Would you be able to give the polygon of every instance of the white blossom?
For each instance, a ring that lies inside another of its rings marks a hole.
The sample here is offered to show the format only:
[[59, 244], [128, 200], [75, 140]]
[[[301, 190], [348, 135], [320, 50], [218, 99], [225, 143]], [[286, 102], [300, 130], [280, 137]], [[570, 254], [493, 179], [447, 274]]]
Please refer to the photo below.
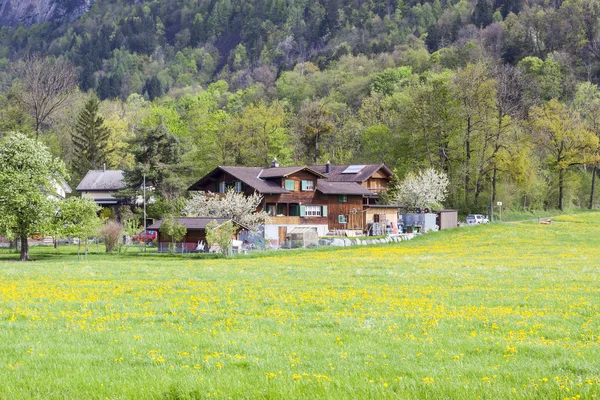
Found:
[[395, 199], [398, 204], [403, 204], [410, 208], [423, 207], [439, 207], [446, 198], [447, 188], [449, 183], [447, 175], [443, 172], [437, 172], [433, 167], [417, 173], [409, 173], [401, 183], [399, 187], [398, 193]]
[[242, 193], [238, 193], [232, 189], [224, 193], [199, 192], [195, 194], [187, 201], [187, 205], [184, 209], [184, 214], [189, 217], [203, 217], [230, 218], [239, 223], [251, 229], [253, 229], [264, 223], [268, 215], [265, 211], [257, 212], [257, 208], [262, 202], [263, 196], [257, 193], [247, 196]]

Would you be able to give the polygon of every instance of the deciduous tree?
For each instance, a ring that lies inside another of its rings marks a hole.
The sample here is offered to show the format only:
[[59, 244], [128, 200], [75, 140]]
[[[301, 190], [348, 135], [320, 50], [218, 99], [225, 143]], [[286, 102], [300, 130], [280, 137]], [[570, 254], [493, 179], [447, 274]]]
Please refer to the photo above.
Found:
[[251, 229], [255, 228], [264, 223], [268, 215], [265, 211], [257, 211], [264, 197], [256, 192], [247, 197], [242, 193], [237, 193], [231, 189], [224, 194], [200, 192], [193, 195], [187, 202], [184, 212], [188, 217], [207, 217], [230, 218], [239, 223]]
[[49, 224], [58, 207], [54, 197], [57, 185], [67, 179], [66, 168], [63, 162], [54, 158], [46, 147], [20, 133], [14, 133], [0, 139], [0, 232], [10, 238], [20, 238], [21, 244], [21, 251], [20, 260], [25, 261], [29, 260], [28, 237], [35, 233], [45, 233], [49, 228]]
[[564, 198], [565, 176], [566, 172], [571, 166], [583, 164], [593, 159], [593, 152], [597, 150], [598, 144], [598, 138], [582, 122], [578, 113], [572, 111], [565, 105], [554, 99], [541, 107], [534, 107], [531, 111], [531, 124], [534, 135], [534, 140], [541, 151], [541, 155], [545, 160], [550, 169], [558, 174], [558, 184], [559, 192], [557, 205], [560, 210], [564, 210]]
[[74, 66], [67, 60], [44, 57], [33, 55], [17, 63], [14, 68], [18, 81], [18, 86], [14, 91], [15, 96], [29, 111], [34, 119], [36, 136], [38, 138], [42, 126], [54, 112], [67, 105], [68, 101], [76, 86], [78, 74]]

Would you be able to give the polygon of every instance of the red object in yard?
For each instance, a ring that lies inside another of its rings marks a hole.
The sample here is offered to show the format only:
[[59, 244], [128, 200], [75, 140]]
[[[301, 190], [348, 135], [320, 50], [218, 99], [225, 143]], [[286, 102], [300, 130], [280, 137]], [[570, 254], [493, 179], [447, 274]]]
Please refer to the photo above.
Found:
[[146, 230], [141, 232], [141, 233], [137, 235], [133, 235], [132, 238], [133, 241], [150, 243], [151, 242], [155, 240], [157, 236], [157, 231], [153, 230]]

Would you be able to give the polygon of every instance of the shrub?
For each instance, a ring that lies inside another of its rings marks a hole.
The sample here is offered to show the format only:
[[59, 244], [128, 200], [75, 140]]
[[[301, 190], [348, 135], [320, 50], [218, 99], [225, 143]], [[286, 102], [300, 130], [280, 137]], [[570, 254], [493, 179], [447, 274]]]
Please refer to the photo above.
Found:
[[101, 230], [100, 233], [103, 238], [105, 242], [106, 248], [106, 252], [112, 252], [114, 248], [118, 245], [120, 239], [123, 231], [123, 227], [120, 223], [111, 220], [107, 222]]

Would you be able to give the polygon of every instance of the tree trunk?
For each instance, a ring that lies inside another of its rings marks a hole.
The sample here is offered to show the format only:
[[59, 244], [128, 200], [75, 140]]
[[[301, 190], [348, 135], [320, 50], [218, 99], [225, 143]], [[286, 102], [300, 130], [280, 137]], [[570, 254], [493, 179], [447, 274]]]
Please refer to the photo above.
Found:
[[468, 208], [469, 203], [469, 199], [470, 173], [471, 149], [471, 144], [470, 139], [472, 126], [471, 128], [471, 119], [469, 116], [467, 119], [467, 128], [465, 142], [465, 175], [464, 181], [465, 187], [465, 204]]
[[595, 180], [597, 169], [597, 165], [594, 165], [593, 171], [592, 173], [591, 192], [590, 198], [589, 209], [593, 209], [594, 207], [595, 187]]
[[559, 208], [562, 212], [564, 209], [563, 201], [564, 183], [564, 169], [560, 169], [559, 174]]
[[492, 186], [491, 201], [492, 205], [495, 204], [496, 200], [496, 193], [497, 173], [497, 168], [498, 167], [494, 166], [493, 173], [492, 182]]
[[21, 238], [21, 245], [20, 260], [23, 261], [30, 261], [29, 254], [28, 238], [25, 236]]

